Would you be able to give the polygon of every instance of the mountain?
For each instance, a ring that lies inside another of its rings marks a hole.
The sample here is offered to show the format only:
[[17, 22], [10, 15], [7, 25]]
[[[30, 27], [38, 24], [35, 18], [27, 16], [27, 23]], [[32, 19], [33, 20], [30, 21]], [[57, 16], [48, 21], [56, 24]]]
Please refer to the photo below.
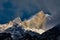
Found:
[[[0, 37], [1, 39], [6, 40], [4, 39], [9, 40], [27, 40], [25, 39], [30, 40], [51, 40], [49, 39], [53, 40], [51, 39], [55, 40], [56, 37], [56, 39], [60, 38], [57, 36], [60, 35], [59, 31], [60, 33], [60, 25], [54, 27], [49, 29], [50, 30], [43, 30], [46, 29], [45, 23], [47, 20], [48, 15], [46, 13], [45, 15], [43, 11], [41, 11], [39, 12], [35, 15], [30, 18], [30, 19], [22, 21], [20, 18], [20, 17], [15, 18], [14, 20], [9, 22], [9, 23], [4, 24], [0, 24], [0, 29], [1, 27], [0, 32]], [[7, 36], [7, 34], [8, 34], [8, 35]], [[4, 38], [2, 38], [2, 37], [3, 37]], [[57, 38], [57, 37], [58, 37], [59, 38]]]
[[[13, 25], [18, 24], [17, 28], [18, 27], [21, 26], [26, 30], [30, 30], [40, 33], [40, 34], [46, 31], [44, 30], [45, 28], [45, 24], [47, 16], [45, 15], [43, 11], [41, 11], [39, 12], [35, 15], [30, 18], [30, 19], [22, 21], [20, 18], [20, 17], [15, 18], [14, 20], [9, 22], [9, 23], [4, 24], [0, 24], [0, 29], [1, 27], [0, 31], [3, 31], [11, 27], [13, 27]], [[39, 32], [39, 31], [40, 31], [41, 32]]]

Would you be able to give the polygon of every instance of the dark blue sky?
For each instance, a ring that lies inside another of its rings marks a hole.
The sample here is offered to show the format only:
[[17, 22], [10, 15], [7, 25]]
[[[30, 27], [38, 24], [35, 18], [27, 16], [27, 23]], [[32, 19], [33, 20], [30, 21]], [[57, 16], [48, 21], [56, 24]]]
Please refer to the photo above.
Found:
[[[2, 3], [0, 3], [2, 7], [2, 8], [0, 8], [0, 14], [1, 16], [0, 16], [0, 23], [6, 23], [9, 22], [10, 20], [12, 20], [18, 16], [20, 16], [23, 21], [24, 19], [28, 19], [30, 16], [32, 16], [38, 12], [42, 9], [42, 10], [44, 5], [42, 4], [40, 5], [40, 9], [39, 6], [36, 3], [34, 3], [34, 1], [31, 0], [26, 0], [26, 1], [24, 0], [23, 1], [21, 0], [20, 2], [19, 0], [9, 0], [8, 1], [6, 0], [6, 1], [1, 1]], [[19, 1], [19, 2], [18, 1]], [[42, 2], [41, 2], [42, 3]]]

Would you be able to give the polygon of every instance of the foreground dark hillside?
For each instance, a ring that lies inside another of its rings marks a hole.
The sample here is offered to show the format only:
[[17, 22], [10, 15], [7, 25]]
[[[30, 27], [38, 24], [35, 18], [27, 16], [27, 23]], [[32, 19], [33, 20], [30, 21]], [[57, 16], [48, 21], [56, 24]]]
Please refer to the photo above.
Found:
[[47, 31], [41, 35], [41, 39], [44, 40], [60, 40], [59, 37], [60, 39], [60, 25], [58, 25], [53, 28]]
[[16, 26], [18, 25], [16, 25], [12, 28], [10, 28], [6, 30], [4, 31], [6, 32], [0, 33], [0, 40], [60, 40], [59, 37], [60, 39], [60, 25], [58, 25], [51, 29], [42, 34], [41, 35], [35, 32], [31, 31], [24, 31], [24, 29], [17, 27]]

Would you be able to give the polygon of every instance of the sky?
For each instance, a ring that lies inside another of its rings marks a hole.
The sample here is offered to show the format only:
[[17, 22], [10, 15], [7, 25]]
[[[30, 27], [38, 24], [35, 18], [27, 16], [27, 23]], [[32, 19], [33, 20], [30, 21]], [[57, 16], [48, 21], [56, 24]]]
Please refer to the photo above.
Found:
[[8, 23], [10, 21], [14, 19], [19, 16], [20, 18], [21, 16], [22, 21], [26, 19], [30, 19], [29, 18], [42, 10], [46, 13], [50, 15], [51, 13], [51, 20], [47, 20], [47, 24], [46, 22], [47, 26], [54, 26], [60, 23], [60, 0], [0, 0], [0, 24]]

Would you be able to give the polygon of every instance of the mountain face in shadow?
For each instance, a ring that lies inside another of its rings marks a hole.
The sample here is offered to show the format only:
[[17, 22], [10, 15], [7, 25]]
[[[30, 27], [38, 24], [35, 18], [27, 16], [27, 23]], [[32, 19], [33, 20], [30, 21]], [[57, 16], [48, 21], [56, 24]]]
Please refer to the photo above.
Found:
[[51, 29], [45, 32], [41, 35], [41, 37], [42, 35], [41, 40], [60, 40], [60, 24], [58, 25], [57, 25]]
[[[6, 32], [0, 33], [0, 39], [5, 40], [5, 39], [8, 40], [60, 40], [60, 25], [57, 25], [53, 28], [47, 31], [42, 34], [39, 34], [35, 32], [26, 30], [26, 31], [19, 27], [17, 27], [17, 23], [16, 26], [15, 24], [13, 28], [10, 28], [6, 30], [4, 31]], [[17, 33], [17, 31], [18, 31], [18, 32]]]
[[11, 34], [9, 33], [2, 32], [4, 33], [0, 33], [0, 40], [12, 40]]

